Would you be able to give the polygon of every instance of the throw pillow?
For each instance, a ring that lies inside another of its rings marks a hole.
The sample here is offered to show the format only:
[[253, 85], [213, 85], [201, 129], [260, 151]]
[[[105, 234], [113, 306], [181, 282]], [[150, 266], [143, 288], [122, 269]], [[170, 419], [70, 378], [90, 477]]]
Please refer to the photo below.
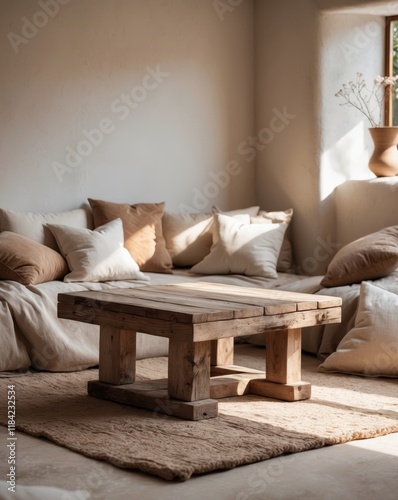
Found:
[[251, 216], [255, 216], [258, 215], [260, 208], [259, 206], [253, 206], [241, 209], [237, 209], [226, 211], [221, 210], [218, 206], [214, 205], [212, 207], [212, 212], [213, 214], [220, 213], [226, 215], [230, 215], [230, 216], [242, 214], [247, 214]]
[[228, 274], [232, 273], [270, 278], [277, 278], [276, 265], [286, 228], [286, 223], [278, 224], [250, 224], [250, 217], [246, 223], [238, 219], [221, 214], [215, 214], [215, 242], [211, 248], [210, 253], [200, 262], [191, 268], [192, 272], [204, 274]]
[[366, 376], [398, 377], [398, 335], [396, 313], [398, 309], [398, 295], [378, 287], [368, 282], [363, 282], [360, 287], [360, 297], [354, 326], [343, 338], [339, 344], [336, 351], [330, 355], [319, 367], [319, 371], [326, 372], [341, 372]]
[[148, 272], [171, 273], [172, 261], [166, 247], [162, 229], [162, 219], [164, 211], [165, 203], [142, 203], [133, 205], [109, 202], [98, 200], [90, 199], [88, 200], [93, 211], [95, 228], [101, 226], [117, 218], [122, 219], [124, 234], [124, 245], [137, 263], [142, 271]]
[[64, 277], [65, 282], [85, 281], [96, 282], [119, 280], [147, 280], [146, 276], [140, 272], [139, 267], [123, 244], [123, 227], [121, 219], [117, 219], [93, 230], [62, 225], [48, 225], [68, 263], [71, 272]]
[[187, 267], [194, 265], [203, 259], [210, 251], [212, 243], [212, 236], [213, 218], [212, 214], [206, 213], [185, 213], [185, 214], [166, 212], [163, 217], [163, 233], [165, 240], [167, 249], [171, 257], [174, 266]]
[[[216, 206], [212, 206], [212, 213], [177, 213], [165, 212], [163, 219], [163, 232], [167, 249], [171, 256], [174, 266], [183, 267], [190, 267], [198, 263], [208, 254], [213, 243], [213, 233], [214, 221], [213, 214], [221, 212]], [[223, 212], [224, 214], [232, 216], [247, 215], [256, 215], [260, 207], [249, 207], [246, 208]]]
[[57, 244], [53, 235], [50, 230], [46, 227], [46, 224], [58, 224], [93, 229], [93, 218], [92, 213], [89, 207], [84, 207], [67, 211], [42, 213], [26, 212], [18, 212], [4, 209], [0, 209], [0, 231], [10, 231], [19, 234], [53, 249], [59, 251]]
[[35, 285], [44, 282], [62, 279], [69, 271], [66, 261], [59, 253], [52, 249], [18, 234], [9, 231], [0, 232], [0, 280], [12, 280], [24, 285]]
[[390, 274], [398, 265], [398, 226], [391, 226], [379, 231], [358, 239], [350, 243], [339, 250], [333, 258], [328, 266], [326, 274], [320, 284], [325, 287], [334, 287], [359, 283], [365, 280], [371, 280], [381, 278]]
[[287, 223], [287, 229], [284, 236], [280, 254], [278, 258], [277, 267], [277, 272], [294, 273], [294, 261], [291, 240], [291, 228], [290, 223], [293, 216], [293, 209], [289, 209], [285, 211], [275, 211], [269, 212], [261, 210], [259, 211], [258, 215], [251, 218], [252, 223]]

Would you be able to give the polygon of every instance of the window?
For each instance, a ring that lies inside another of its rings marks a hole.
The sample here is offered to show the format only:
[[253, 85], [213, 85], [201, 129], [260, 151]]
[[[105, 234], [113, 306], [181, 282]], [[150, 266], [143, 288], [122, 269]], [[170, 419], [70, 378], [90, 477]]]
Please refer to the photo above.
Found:
[[[385, 76], [394, 76], [398, 75], [398, 15], [386, 18], [386, 29], [385, 52]], [[386, 102], [385, 115], [385, 125], [390, 126], [398, 126], [398, 99], [393, 91], [390, 102]]]

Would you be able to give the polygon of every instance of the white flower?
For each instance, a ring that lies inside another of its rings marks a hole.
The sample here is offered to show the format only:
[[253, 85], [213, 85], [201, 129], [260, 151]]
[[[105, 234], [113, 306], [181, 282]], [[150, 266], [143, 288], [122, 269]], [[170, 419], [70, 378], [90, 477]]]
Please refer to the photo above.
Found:
[[377, 75], [374, 80], [371, 89], [367, 86], [362, 73], [357, 72], [355, 80], [343, 85], [341, 89], [334, 95], [345, 100], [339, 105], [350, 105], [356, 109], [368, 119], [372, 127], [381, 127], [383, 124], [383, 116], [385, 105], [393, 96], [398, 100], [398, 89], [395, 89], [395, 85], [397, 84], [398, 76], [383, 76]]

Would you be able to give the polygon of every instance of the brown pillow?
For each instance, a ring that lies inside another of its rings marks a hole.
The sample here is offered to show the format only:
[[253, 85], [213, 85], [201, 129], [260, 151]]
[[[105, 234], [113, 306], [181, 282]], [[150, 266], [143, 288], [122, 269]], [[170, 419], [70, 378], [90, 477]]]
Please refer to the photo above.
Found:
[[5, 231], [0, 234], [0, 279], [15, 281], [24, 285], [35, 285], [44, 282], [62, 279], [69, 271], [68, 265], [62, 255], [50, 248], [25, 237], [9, 231]]
[[118, 218], [122, 219], [124, 234], [124, 245], [128, 250], [142, 271], [148, 272], [171, 273], [172, 261], [170, 255], [167, 251], [162, 231], [162, 218], [164, 211], [165, 203], [142, 203], [133, 205], [116, 203], [91, 199], [88, 200], [93, 212], [94, 222], [96, 228]]
[[388, 275], [398, 267], [398, 226], [391, 226], [379, 231], [358, 239], [341, 248], [336, 254], [328, 266], [326, 274], [320, 284], [325, 287], [330, 287], [348, 285], [361, 282], [365, 280], [371, 280], [381, 278]]

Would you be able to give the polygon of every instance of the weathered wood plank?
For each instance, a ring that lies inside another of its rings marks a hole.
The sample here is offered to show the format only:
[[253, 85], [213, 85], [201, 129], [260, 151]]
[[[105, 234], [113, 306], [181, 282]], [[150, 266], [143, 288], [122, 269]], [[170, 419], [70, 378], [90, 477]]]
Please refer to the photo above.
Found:
[[88, 394], [91, 396], [124, 404], [130, 405], [152, 410], [152, 416], [157, 416], [163, 419], [162, 415], [196, 421], [206, 419], [218, 417], [218, 402], [213, 399], [206, 399], [199, 401], [188, 402], [175, 400], [168, 397], [167, 390], [143, 390], [135, 389], [135, 384], [116, 386], [105, 384], [98, 381], [88, 381]]
[[91, 308], [86, 308], [82, 306], [77, 310], [73, 304], [61, 303], [57, 305], [59, 317], [98, 325], [105, 324], [118, 328], [151, 334], [164, 337], [178, 339], [185, 341], [202, 341], [244, 336], [252, 334], [261, 334], [268, 330], [290, 328], [300, 328], [322, 324], [337, 323], [341, 321], [341, 308], [335, 308], [310, 311], [303, 311], [273, 316], [265, 316], [243, 319], [239, 319], [193, 324], [193, 325], [124, 314], [112, 311], [97, 311], [93, 312]]
[[107, 325], [122, 329], [146, 333], [168, 338], [172, 337], [181, 339], [183, 341], [193, 340], [193, 325], [189, 324], [168, 321], [124, 314], [114, 311], [106, 311], [98, 310], [94, 311], [90, 308], [82, 306], [77, 309], [73, 304], [61, 303], [58, 306], [58, 313], [60, 318], [73, 320], [98, 325]]
[[264, 379], [253, 379], [250, 383], [250, 393], [266, 397], [288, 401], [295, 401], [307, 399], [311, 398], [311, 384], [301, 381], [289, 384], [281, 384], [268, 381]]
[[235, 306], [230, 306], [236, 309], [239, 314], [234, 317], [247, 317], [249, 316], [250, 306], [253, 306], [254, 316], [261, 310], [262, 315], [264, 312], [264, 307], [272, 308], [280, 313], [296, 311], [296, 305], [291, 301], [281, 300], [276, 306], [275, 300], [263, 297], [261, 295], [257, 296], [249, 292], [256, 289], [242, 288], [242, 293], [238, 293], [238, 290], [233, 290], [231, 294], [226, 287], [214, 290], [213, 287], [196, 288], [197, 283], [192, 283], [192, 287], [176, 287], [176, 285], [162, 285], [150, 287], [151, 289], [164, 295], [171, 296], [172, 300], [183, 301], [188, 296], [194, 298], [194, 303], [199, 299], [204, 299], [212, 303], [219, 304], [221, 307], [223, 303], [239, 305], [244, 312], [244, 306], [246, 306], [248, 312], [243, 316], [243, 312]]
[[[237, 317], [248, 317], [260, 315], [264, 314], [264, 308], [261, 300], [239, 300], [239, 297], [232, 297], [225, 295], [215, 293], [211, 294], [197, 290], [189, 290], [189, 294], [185, 289], [177, 289], [172, 285], [166, 285], [162, 286], [150, 286], [150, 290], [145, 287], [137, 289], [120, 289], [112, 291], [112, 295], [119, 296], [131, 299], [147, 299], [154, 303], [154, 308], [158, 302], [173, 304], [178, 311], [180, 305], [199, 307], [208, 312], [209, 316], [208, 321], [222, 319], [223, 313], [226, 318]], [[226, 314], [226, 311], [233, 311], [233, 315]]]
[[100, 329], [99, 358], [99, 377], [100, 381], [116, 385], [129, 384], [135, 381], [136, 358], [136, 332], [123, 330], [104, 325]]
[[233, 364], [234, 356], [234, 337], [228, 337], [230, 338], [211, 340], [211, 365], [229, 365]]
[[277, 289], [261, 289], [249, 287], [244, 287], [236, 285], [226, 285], [218, 283], [194, 282], [196, 283], [176, 283], [171, 286], [195, 290], [203, 290], [210, 293], [218, 290], [221, 294], [223, 292], [231, 296], [235, 295], [243, 297], [258, 297], [264, 300], [276, 301], [274, 300], [298, 302], [303, 304], [298, 307], [303, 307], [302, 311], [306, 309], [305, 303], [316, 303], [318, 308], [325, 308], [341, 306], [342, 302], [342, 298], [325, 295], [311, 294], [299, 292], [288, 291]]
[[286, 329], [278, 331], [270, 331], [266, 332], [266, 380], [283, 384], [290, 384], [301, 380], [301, 328], [295, 329]]
[[193, 401], [210, 398], [210, 342], [183, 342], [170, 338], [169, 347], [168, 374], [168, 382], [169, 398], [178, 399], [185, 401]]
[[259, 378], [263, 378], [265, 374], [241, 373], [236, 373], [234, 374], [229, 374], [212, 377], [210, 381], [210, 397], [214, 399], [219, 399], [244, 395], [250, 393], [250, 384], [253, 379]]
[[[271, 315], [310, 309], [332, 307], [341, 305], [341, 298], [322, 296], [277, 290], [260, 290], [252, 288], [205, 283], [183, 283], [174, 285], [144, 286], [131, 289], [119, 289], [108, 291], [95, 291], [77, 292], [70, 294], [60, 294], [59, 301], [63, 302], [72, 301], [72, 296], [94, 300], [93, 307], [101, 303], [101, 307], [111, 310], [118, 310], [132, 314], [147, 315], [161, 319], [168, 319], [172, 317], [174, 321], [189, 322], [200, 322], [226, 319], [234, 317], [248, 317], [262, 314]], [[233, 314], [228, 313], [233, 310]]]
[[[259, 370], [251, 368], [239, 366], [240, 365], [225, 365], [221, 366], [211, 366], [211, 376], [215, 376], [224, 375], [244, 373], [251, 374], [261, 374], [265, 379], [265, 370]], [[264, 358], [264, 369], [265, 367], [265, 356]]]
[[[197, 305], [186, 305], [182, 304], [178, 305], [164, 301], [162, 302], [132, 295], [127, 297], [116, 293], [89, 291], [83, 292], [74, 298], [73, 302], [77, 308], [82, 307], [90, 307], [95, 311], [102, 310], [154, 318], [183, 323], [189, 323], [204, 322], [214, 320], [233, 319], [235, 310], [226, 308], [224, 310], [220, 307], [218, 310], [207, 308]], [[65, 301], [60, 297], [59, 303], [70, 303], [70, 301]]]
[[212, 340], [216, 338], [238, 337], [248, 335], [261, 334], [271, 330], [281, 330], [287, 328], [300, 328], [322, 324], [337, 323], [341, 321], [341, 308], [331, 308], [311, 311], [302, 311], [281, 315], [256, 317], [258, 318], [238, 319], [230, 321], [224, 321], [193, 325], [193, 341]]

